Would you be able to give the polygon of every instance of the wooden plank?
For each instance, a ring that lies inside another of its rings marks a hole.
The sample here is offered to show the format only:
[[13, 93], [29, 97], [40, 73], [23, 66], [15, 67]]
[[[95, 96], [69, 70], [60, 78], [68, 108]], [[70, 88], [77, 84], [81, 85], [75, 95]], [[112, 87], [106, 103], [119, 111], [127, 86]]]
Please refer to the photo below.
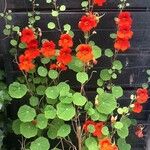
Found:
[[[150, 25], [149, 27], [150, 21], [150, 12], [132, 12], [133, 24], [133, 28], [134, 30], [138, 30], [142, 29], [143, 30], [150, 29]], [[84, 13], [78, 12], [64, 12], [66, 13], [61, 13], [60, 18], [60, 24], [62, 25], [66, 23], [72, 24], [71, 25], [74, 30], [78, 30], [78, 23], [81, 17]], [[116, 17], [118, 13], [116, 12], [103, 12], [99, 14], [101, 14], [105, 13], [105, 15], [101, 20], [97, 28], [97, 30], [105, 29], [116, 29], [116, 25], [114, 19], [114, 17]], [[41, 19], [42, 20], [38, 21], [37, 26], [39, 26], [43, 31], [47, 31], [48, 30], [47, 25], [47, 23], [51, 21], [55, 21], [55, 18], [51, 16], [49, 12], [42, 12], [41, 15]], [[13, 23], [16, 24], [24, 26], [27, 25], [27, 13], [19, 12], [17, 13], [13, 13]]]
[[[32, 7], [31, 6], [31, 5], [29, 1], [27, 0], [21, 0], [23, 1], [17, 0], [7, 0], [8, 5], [8, 9], [14, 9], [16, 10], [21, 9], [25, 10]], [[130, 8], [138, 9], [145, 8], [143, 9], [148, 9], [150, 6], [150, 1], [148, 0], [131, 0], [129, 1], [131, 5], [130, 4]], [[81, 8], [81, 5], [80, 5], [82, 1], [80, 0], [72, 1], [74, 0], [70, 1], [72, 0], [68, 1], [69, 0], [62, 0], [60, 1], [58, 0], [58, 4], [64, 4], [68, 7], [66, 8], [73, 9], [77, 9]], [[102, 9], [108, 9], [113, 8], [111, 9], [116, 9], [119, 2], [119, 0], [107, 0], [107, 2]], [[36, 2], [40, 4], [40, 9], [48, 9], [50, 8], [49, 5], [46, 4], [45, 0], [44, 1], [42, 0], [37, 0]]]

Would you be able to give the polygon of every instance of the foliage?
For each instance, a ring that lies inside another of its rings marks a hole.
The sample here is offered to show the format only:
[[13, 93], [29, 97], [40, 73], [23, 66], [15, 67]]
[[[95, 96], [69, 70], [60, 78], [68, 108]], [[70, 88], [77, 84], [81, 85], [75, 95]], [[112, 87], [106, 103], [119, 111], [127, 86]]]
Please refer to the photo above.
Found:
[[[10, 51], [14, 57], [17, 65], [22, 73], [14, 82], [9, 85], [8, 92], [3, 84], [0, 88], [5, 88], [0, 91], [0, 98], [2, 105], [5, 101], [3, 100], [11, 101], [10, 97], [18, 100], [26, 99], [26, 103], [19, 107], [17, 115], [19, 118], [13, 121], [12, 128], [15, 134], [24, 137], [21, 145], [23, 149], [39, 150], [58, 149], [60, 144], [64, 150], [64, 142], [69, 143], [69, 148], [83, 150], [103, 150], [107, 149], [118, 150], [131, 150], [131, 145], [126, 143], [126, 138], [128, 137], [131, 124], [131, 120], [129, 115], [133, 112], [138, 113], [142, 111], [142, 104], [146, 102], [148, 98], [146, 89], [138, 89], [135, 95], [131, 97], [131, 103], [127, 106], [119, 106], [119, 100], [124, 94], [123, 88], [119, 85], [115, 85], [114, 81], [121, 72], [123, 68], [123, 63], [117, 57], [117, 53], [126, 51], [130, 46], [130, 40], [133, 34], [131, 29], [132, 25], [131, 13], [122, 11], [128, 4], [125, 0], [121, 0], [118, 6], [120, 11], [115, 20], [118, 32], [110, 34], [110, 38], [114, 39], [114, 49], [108, 49], [104, 50], [90, 38], [96, 34], [96, 28], [103, 19], [105, 14], [101, 14], [94, 12], [95, 5], [100, 7], [105, 4], [105, 0], [99, 0], [91, 1], [85, 0], [81, 2], [82, 9], [86, 11], [79, 21], [78, 26], [83, 34], [85, 40], [78, 43], [74, 43], [74, 31], [69, 23], [61, 25], [60, 21], [61, 13], [67, 10], [66, 6], [62, 4], [58, 4], [57, 0], [46, 0], [46, 2], [52, 9], [50, 15], [54, 18], [47, 23], [47, 30], [57, 30], [59, 35], [59, 40], [54, 42], [49, 39], [42, 39], [42, 30], [37, 26], [37, 22], [41, 20], [40, 13], [36, 11], [36, 2], [32, 1], [33, 12], [28, 12], [28, 25], [22, 29], [18, 26], [8, 24], [12, 21], [11, 11], [1, 14], [2, 17], [8, 20], [3, 33], [11, 37], [10, 44], [12, 48]], [[98, 78], [92, 76], [97, 71], [90, 72], [102, 57], [107, 57], [111, 62], [108, 67], [104, 67], [98, 73]], [[94, 80], [97, 80], [97, 88], [95, 92], [95, 98], [93, 99], [87, 96], [86, 85]], [[75, 74], [71, 77], [75, 79], [77, 88], [73, 88], [68, 80], [63, 81], [62, 78], [68, 75], [67, 69]], [[70, 138], [71, 133], [77, 138], [78, 146], [75, 145]], [[50, 140], [61, 140], [55, 147], [51, 147]], [[127, 33], [124, 34], [127, 25]], [[0, 74], [0, 80], [4, 75]], [[72, 52], [73, 48], [77, 51]]]

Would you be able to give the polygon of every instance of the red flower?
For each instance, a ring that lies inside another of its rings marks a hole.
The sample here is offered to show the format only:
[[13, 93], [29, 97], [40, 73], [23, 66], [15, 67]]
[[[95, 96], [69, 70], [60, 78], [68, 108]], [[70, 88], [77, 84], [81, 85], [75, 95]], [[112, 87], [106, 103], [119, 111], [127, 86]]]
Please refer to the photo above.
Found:
[[29, 58], [31, 60], [36, 58], [40, 55], [40, 51], [37, 49], [29, 49], [27, 50], [26, 50], [24, 54], [25, 54], [25, 56]]
[[116, 23], [117, 23], [119, 27], [123, 27], [126, 26], [131, 27], [132, 23], [132, 19], [130, 15], [130, 12], [120, 12], [119, 17], [118, 15], [118, 19]]
[[114, 48], [118, 51], [124, 52], [125, 51], [129, 48], [130, 48], [130, 42], [129, 41], [125, 39], [117, 38], [114, 45]]
[[96, 16], [94, 14], [90, 13], [89, 14], [82, 16], [82, 17], [79, 23], [78, 22], [78, 27], [84, 32], [88, 32], [92, 29], [96, 27], [98, 22]]
[[99, 143], [100, 145], [100, 150], [118, 150], [118, 147], [114, 144], [112, 144], [110, 138], [107, 137], [105, 138], [99, 141], [101, 142]]
[[27, 49], [37, 49], [38, 47], [38, 41], [35, 39], [31, 41], [27, 44]]
[[102, 135], [102, 130], [103, 126], [104, 126], [102, 122], [96, 123], [91, 120], [88, 120], [84, 123], [83, 128], [85, 131], [86, 132], [90, 132], [88, 130], [88, 126], [91, 125], [93, 125], [95, 129], [94, 133], [93, 131], [93, 136], [99, 137], [99, 139]]
[[72, 61], [72, 57], [70, 53], [71, 53], [71, 49], [69, 48], [65, 48], [61, 49], [58, 57], [57, 58], [57, 62], [61, 64], [67, 65], [68, 64]]
[[132, 38], [133, 34], [133, 33], [130, 29], [129, 27], [120, 27], [118, 31], [117, 32], [117, 37], [123, 39], [128, 40]]
[[45, 41], [42, 46], [41, 50], [41, 54], [42, 53], [44, 57], [48, 57], [49, 58], [54, 56], [56, 52], [55, 47], [55, 45], [53, 41]]
[[29, 28], [24, 28], [21, 33], [21, 42], [26, 43], [28, 43], [35, 39], [35, 36], [33, 30]]
[[98, 122], [100, 123], [96, 123], [95, 126], [95, 132], [93, 134], [94, 136], [101, 137], [102, 135], [102, 129], [104, 126], [102, 122]]
[[134, 103], [133, 112], [138, 113], [140, 113], [142, 111], [143, 107], [140, 103], [136, 102]]
[[19, 69], [23, 71], [28, 72], [36, 67], [35, 66], [34, 64], [33, 64], [31, 59], [24, 55], [20, 55], [19, 58]]
[[67, 70], [67, 67], [65, 65], [61, 64], [51, 64], [50, 67], [50, 69], [59, 70], [63, 71]]
[[72, 37], [68, 34], [62, 34], [59, 41], [59, 46], [63, 47], [64, 48], [68, 47], [72, 47], [73, 45]]
[[139, 124], [136, 128], [135, 135], [139, 138], [145, 137], [144, 136], [144, 135], [143, 131], [144, 127], [140, 125]]
[[148, 98], [148, 90], [146, 89], [139, 88], [136, 92], [136, 99], [138, 103], [143, 103], [147, 102]]
[[91, 125], [93, 125], [95, 128], [95, 122], [92, 121], [92, 120], [88, 120], [84, 123], [83, 128], [85, 131], [86, 132], [90, 132], [88, 130], [88, 126]]
[[107, 1], [105, 0], [93, 0], [93, 2], [94, 4], [99, 6], [103, 6], [103, 4]]
[[93, 60], [93, 56], [94, 58], [92, 51], [92, 47], [90, 45], [86, 44], [80, 44], [77, 48], [77, 55], [76, 53], [77, 58], [84, 62], [85, 63], [89, 62], [89, 61]]

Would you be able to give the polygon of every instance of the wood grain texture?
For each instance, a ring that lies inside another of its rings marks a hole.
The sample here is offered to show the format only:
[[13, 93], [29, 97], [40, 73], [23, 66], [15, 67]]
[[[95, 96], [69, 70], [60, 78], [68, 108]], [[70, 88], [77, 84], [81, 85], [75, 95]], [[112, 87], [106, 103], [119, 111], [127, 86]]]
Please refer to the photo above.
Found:
[[[31, 4], [27, 1], [29, 0], [7, 0], [8, 5], [8, 9], [12, 9], [19, 10], [23, 9], [24, 10], [31, 8]], [[131, 4], [129, 8], [136, 9], [146, 9], [146, 10], [150, 8], [150, 1], [148, 0], [129, 0], [130, 4]], [[82, 0], [73, 0], [75, 1], [67, 0], [58, 0], [58, 4], [65, 4], [69, 10], [76, 9], [82, 8], [81, 7], [80, 3], [81, 5]], [[119, 0], [107, 0], [107, 3], [105, 4], [103, 8], [99, 8], [102, 9], [116, 9], [118, 4]], [[45, 1], [47, 0], [37, 0], [36, 2], [40, 4], [40, 7], [38, 7], [42, 10], [51, 8], [47, 5]], [[0, 7], [5, 7], [3, 6], [2, 6]], [[5, 0], [1, 0], [3, 1]]]
[[[120, 85], [124, 88], [124, 95], [119, 101], [121, 106], [126, 106], [129, 102], [130, 95], [134, 93], [137, 88], [142, 86], [140, 85], [147, 80], [146, 70], [150, 68], [150, 0], [129, 0], [131, 6], [127, 9], [132, 13], [133, 21], [133, 26], [134, 36], [131, 42], [131, 47], [128, 51], [124, 53], [118, 54], [117, 58], [123, 62], [124, 68], [117, 80], [113, 82]], [[96, 30], [97, 34], [90, 39], [93, 40], [101, 47], [103, 52], [104, 52], [106, 48], [113, 48], [113, 40], [109, 38], [109, 34], [116, 31], [116, 26], [114, 22], [114, 18], [118, 14], [117, 5], [119, 0], [107, 0], [107, 4], [102, 8], [96, 8], [95, 10], [101, 14], [105, 13], [106, 14], [102, 19], [97, 29]], [[58, 0], [58, 4], [65, 4], [67, 7], [67, 12], [60, 14], [60, 22], [62, 27], [66, 23], [71, 24], [72, 28], [75, 33], [74, 42], [75, 40], [75, 48], [80, 42], [80, 41], [84, 42], [83, 33], [79, 31], [77, 23], [78, 23], [83, 13], [80, 6], [81, 0]], [[7, 80], [7, 84], [11, 82], [20, 74], [17, 67], [13, 62], [8, 52], [10, 48], [9, 38], [4, 40], [4, 36], [2, 34], [2, 30], [4, 26], [4, 21], [0, 20], [0, 68], [5, 68]], [[13, 24], [21, 26], [21, 29], [27, 25], [27, 10], [31, 11], [31, 4], [29, 4], [28, 0], [7, 0], [8, 9], [11, 9], [13, 12]], [[56, 42], [59, 38], [59, 33], [54, 30], [50, 31], [47, 27], [47, 23], [51, 21], [55, 21], [50, 14], [50, 12], [53, 7], [47, 5], [44, 0], [35, 0], [41, 5], [38, 9], [41, 14], [41, 21], [38, 22], [36, 26], [39, 26], [42, 30], [43, 36], [41, 37], [53, 40]], [[95, 92], [97, 84], [96, 85], [96, 80], [99, 76], [100, 71], [105, 67], [110, 67], [110, 62], [108, 58], [102, 57], [98, 62], [98, 63], [93, 69], [89, 71], [89, 76], [94, 69], [98, 72], [94, 75], [91, 80], [86, 87], [88, 97], [90, 98], [93, 102], [96, 94]], [[138, 119], [138, 122], [148, 124], [147, 120], [150, 113], [150, 102], [144, 105], [144, 111], [140, 114], [133, 115], [130, 117]], [[61, 77], [62, 81], [68, 80], [72, 87], [78, 90], [79, 88], [79, 83], [75, 79], [75, 75], [72, 71], [68, 71], [63, 73]], [[134, 131], [132, 129], [132, 135], [130, 135], [130, 144], [132, 139], [134, 142], [132, 150], [144, 150], [144, 139], [136, 139], [133, 133]], [[18, 102], [13, 101], [13, 104], [8, 106], [8, 116], [13, 119], [16, 118], [16, 114], [18, 109], [22, 102], [16, 101]], [[8, 135], [7, 141], [11, 141], [8, 145], [8, 149], [13, 148], [16, 150], [16, 144], [17, 138], [10, 134], [10, 138]], [[3, 11], [5, 6], [4, 0], [0, 0], [0, 11]], [[12, 139], [14, 140], [12, 143]]]

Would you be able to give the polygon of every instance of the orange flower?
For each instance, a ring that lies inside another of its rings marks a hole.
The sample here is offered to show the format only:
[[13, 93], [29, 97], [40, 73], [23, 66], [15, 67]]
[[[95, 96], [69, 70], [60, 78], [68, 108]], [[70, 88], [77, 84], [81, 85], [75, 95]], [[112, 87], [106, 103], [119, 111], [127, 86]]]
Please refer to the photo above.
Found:
[[86, 15], [82, 16], [82, 17], [79, 23], [78, 22], [78, 27], [84, 32], [88, 32], [92, 29], [96, 27], [98, 22], [96, 16], [94, 15], [95, 14], [89, 13]]
[[37, 49], [27, 49], [24, 53], [26, 57], [30, 59], [30, 60], [34, 59], [40, 55], [40, 51]]
[[104, 126], [105, 125], [101, 122], [97, 123], [95, 125], [95, 133], [94, 131], [93, 135], [99, 137], [99, 139], [102, 135], [102, 129]]
[[91, 125], [93, 125], [95, 129], [94, 133], [93, 131], [93, 136], [99, 137], [99, 139], [102, 135], [102, 130], [103, 126], [104, 126], [102, 122], [95, 123], [95, 122], [91, 120], [88, 120], [84, 123], [83, 128], [85, 131], [86, 132], [90, 132], [88, 130], [88, 126]]
[[120, 27], [118, 31], [117, 32], [117, 37], [123, 39], [128, 40], [132, 38], [133, 34], [133, 33], [130, 29], [129, 27]]
[[138, 113], [140, 113], [142, 111], [143, 107], [140, 103], [136, 102], [134, 103], [133, 112]]
[[95, 122], [91, 120], [87, 120], [83, 125], [83, 130], [84, 128], [85, 132], [90, 132], [88, 130], [88, 126], [91, 125], [95, 126]]
[[65, 48], [61, 49], [58, 57], [57, 58], [57, 62], [61, 64], [67, 65], [68, 64], [72, 61], [72, 57], [70, 53], [71, 53], [71, 49], [69, 48]]
[[118, 147], [116, 145], [112, 144], [110, 138], [107, 137], [105, 138], [99, 141], [101, 142], [99, 143], [100, 145], [100, 150], [118, 150]]
[[36, 67], [35, 66], [34, 64], [33, 64], [31, 59], [24, 55], [20, 55], [19, 58], [19, 69], [23, 71], [28, 72]]
[[21, 33], [21, 42], [26, 43], [28, 43], [35, 39], [35, 36], [33, 30], [29, 28], [24, 28]]
[[143, 103], [147, 102], [149, 96], [148, 95], [148, 90], [146, 89], [139, 88], [136, 92], [136, 99], [138, 103]]
[[92, 51], [92, 47], [90, 45], [86, 44], [80, 44], [77, 48], [77, 55], [76, 53], [77, 58], [84, 62], [85, 63], [89, 62], [89, 61], [93, 60], [93, 56], [94, 58]]
[[38, 41], [35, 39], [31, 40], [27, 45], [27, 49], [37, 49], [38, 47]]
[[68, 47], [72, 47], [73, 45], [72, 37], [68, 34], [62, 34], [59, 41], [59, 46], [64, 48]]
[[124, 26], [128, 27], [127, 26], [130, 27], [131, 27], [132, 23], [132, 19], [130, 13], [131, 12], [120, 12], [119, 17], [118, 15], [118, 19], [116, 23], [117, 23], [119, 27], [126, 27]]
[[55, 45], [53, 41], [45, 41], [42, 46], [41, 50], [41, 54], [42, 53], [44, 57], [50, 58], [54, 56], [56, 51], [55, 49]]
[[58, 64], [52, 64], [50, 65], [50, 69], [56, 70], [60, 70], [63, 71], [67, 70], [67, 67], [65, 65], [57, 63]]
[[114, 48], [118, 51], [124, 52], [125, 51], [129, 48], [130, 48], [130, 42], [129, 41], [125, 39], [117, 38], [114, 45]]
[[94, 4], [99, 6], [103, 6], [103, 4], [107, 1], [105, 0], [93, 0], [93, 2]]

